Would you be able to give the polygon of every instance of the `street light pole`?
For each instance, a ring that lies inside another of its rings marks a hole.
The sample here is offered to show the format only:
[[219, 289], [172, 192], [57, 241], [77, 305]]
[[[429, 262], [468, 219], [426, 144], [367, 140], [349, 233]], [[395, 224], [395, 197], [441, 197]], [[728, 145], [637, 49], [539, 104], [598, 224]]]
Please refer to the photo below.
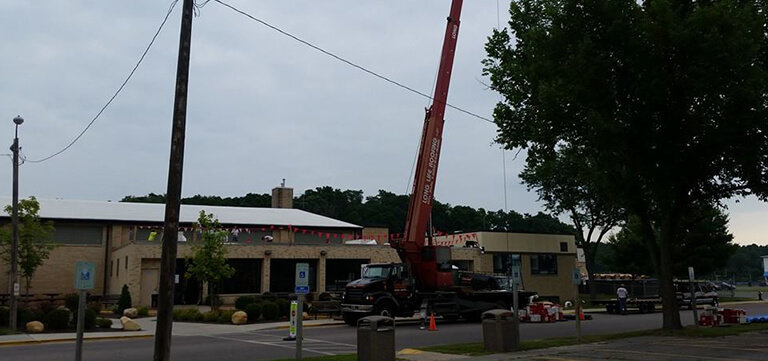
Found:
[[22, 117], [18, 116], [13, 119], [15, 126], [15, 135], [13, 144], [10, 149], [13, 153], [13, 162], [12, 219], [12, 233], [11, 256], [11, 270], [9, 279], [12, 286], [10, 297], [9, 324], [9, 329], [14, 332], [17, 327], [17, 316], [19, 289], [18, 276], [18, 177], [19, 155], [18, 126], [25, 122]]

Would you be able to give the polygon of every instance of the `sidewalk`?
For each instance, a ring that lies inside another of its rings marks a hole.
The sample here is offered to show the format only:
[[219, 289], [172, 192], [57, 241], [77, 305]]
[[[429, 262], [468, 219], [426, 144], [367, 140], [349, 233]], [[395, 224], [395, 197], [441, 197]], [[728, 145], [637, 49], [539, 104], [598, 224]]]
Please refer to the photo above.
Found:
[[[288, 321], [284, 321], [265, 323], [258, 323], [242, 325], [183, 322], [173, 322], [172, 336], [217, 335], [288, 327]], [[84, 332], [84, 340], [134, 338], [150, 338], [154, 336], [156, 325], [156, 317], [147, 317], [134, 319], [142, 328], [138, 331]], [[71, 341], [76, 339], [76, 333], [51, 333], [6, 335], [0, 336], [0, 346], [52, 342]], [[303, 327], [313, 327], [344, 324], [343, 322], [331, 319], [322, 319], [318, 320], [303, 320]], [[113, 328], [122, 328], [119, 319], [113, 319]]]

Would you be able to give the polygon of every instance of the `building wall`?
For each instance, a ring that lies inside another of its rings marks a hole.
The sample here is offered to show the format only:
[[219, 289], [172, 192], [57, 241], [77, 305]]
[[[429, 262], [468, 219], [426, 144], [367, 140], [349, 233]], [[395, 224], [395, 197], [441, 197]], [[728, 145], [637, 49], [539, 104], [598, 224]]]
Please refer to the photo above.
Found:
[[[270, 272], [270, 260], [275, 259], [318, 259], [317, 276], [317, 292], [322, 292], [326, 290], [325, 269], [325, 259], [370, 259], [370, 263], [378, 263], [399, 262], [399, 257], [394, 249], [388, 246], [352, 245], [297, 245], [273, 243], [264, 245], [236, 245], [230, 244], [226, 245], [228, 258], [262, 259], [262, 292], [269, 292]], [[142, 270], [159, 270], [159, 265], [161, 254], [161, 246], [153, 244], [130, 244], [114, 251], [111, 258], [115, 268], [120, 258], [120, 273], [115, 272], [110, 279], [109, 294], [119, 294], [123, 284], [127, 284], [134, 304], [145, 305], [146, 300], [141, 299], [142, 287], [153, 288], [157, 285], [153, 282], [146, 285], [142, 283]], [[192, 253], [191, 247], [187, 245], [178, 245], [178, 258], [190, 257]], [[125, 256], [128, 256], [128, 269], [125, 268]], [[152, 291], [148, 290], [145, 294]]]
[[[536, 234], [516, 233], [494, 232], [477, 232], [476, 234], [480, 246], [485, 247], [485, 252], [502, 252], [525, 253], [567, 253], [576, 254], [575, 237], [570, 235]], [[561, 252], [560, 245], [561, 241], [567, 243], [567, 251]]]
[[[62, 245], [55, 248], [50, 252], [49, 259], [41, 266], [37, 270], [31, 282], [30, 294], [55, 293], [74, 293], [74, 275], [76, 261], [89, 261], [96, 263], [96, 274], [95, 289], [89, 292], [93, 294], [103, 294], [103, 277], [105, 269], [104, 264], [104, 246], [78, 246]], [[8, 272], [3, 272], [0, 276], [0, 286], [4, 291], [9, 289], [10, 285]], [[20, 278], [20, 293], [25, 293], [25, 278]], [[1, 264], [0, 269], [11, 269], [7, 264]]]
[[576, 265], [576, 258], [572, 255], [557, 255], [557, 262], [558, 271], [556, 275], [535, 275], [531, 273], [531, 256], [534, 254], [521, 254], [523, 285], [524, 289], [537, 292], [540, 297], [559, 297], [561, 303], [566, 300], [575, 298], [577, 287], [571, 282], [572, 272]]

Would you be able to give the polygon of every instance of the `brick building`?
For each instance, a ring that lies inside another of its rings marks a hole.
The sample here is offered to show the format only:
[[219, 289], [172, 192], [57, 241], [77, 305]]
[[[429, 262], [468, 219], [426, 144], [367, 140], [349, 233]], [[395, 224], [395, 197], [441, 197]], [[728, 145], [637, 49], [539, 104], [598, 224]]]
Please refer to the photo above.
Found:
[[[315, 292], [338, 291], [350, 280], [360, 277], [361, 264], [399, 262], [398, 254], [385, 242], [389, 237], [385, 228], [367, 228], [292, 208], [293, 191], [290, 187], [273, 188], [273, 208], [258, 208], [181, 205], [175, 304], [198, 303], [201, 283], [185, 276], [186, 258], [192, 254], [189, 244], [200, 236], [194, 227], [200, 210], [212, 213], [230, 233], [225, 245], [230, 265], [235, 268], [235, 275], [219, 284], [218, 292], [232, 296], [264, 292], [289, 293], [293, 290], [294, 269], [297, 261], [310, 264], [310, 288]], [[134, 304], [150, 305], [159, 280], [164, 204], [158, 204], [39, 199], [41, 219], [54, 221], [55, 230], [53, 241], [57, 246], [32, 280], [30, 293], [36, 295], [73, 292], [73, 274], [75, 261], [90, 261], [96, 263], [96, 287], [91, 293], [95, 295], [116, 295], [124, 284], [129, 286]], [[435, 240], [453, 245], [452, 256], [456, 265], [465, 270], [487, 273], [505, 273], [508, 262], [522, 262], [524, 287], [552, 298], [571, 298], [574, 289], [569, 280], [575, 259], [573, 236], [512, 234], [487, 232], [478, 232], [444, 237]], [[8, 265], [0, 261], [0, 291], [9, 292]], [[376, 244], [347, 244], [361, 238], [377, 240]], [[475, 240], [486, 249], [464, 247], [469, 240]], [[9, 217], [3, 216], [0, 222], [9, 222]], [[0, 199], [5, 204], [11, 204], [9, 199]]]

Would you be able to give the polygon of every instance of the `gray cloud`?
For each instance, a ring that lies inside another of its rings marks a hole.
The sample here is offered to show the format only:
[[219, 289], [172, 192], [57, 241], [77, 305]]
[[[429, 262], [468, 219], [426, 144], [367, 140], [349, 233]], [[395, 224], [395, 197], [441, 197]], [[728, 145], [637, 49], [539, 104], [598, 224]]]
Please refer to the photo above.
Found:
[[[407, 189], [427, 100], [338, 62], [211, 1], [194, 20], [183, 194], [241, 195], [247, 192], [267, 192], [283, 178], [299, 191], [323, 185], [364, 190], [369, 196], [381, 188], [403, 194]], [[21, 128], [22, 152], [32, 160], [46, 156], [64, 147], [81, 131], [127, 75], [167, 11], [170, 1], [135, 0], [127, 3], [51, 0], [43, 2], [7, 1], [0, 3], [0, 53], [4, 54], [0, 75], [0, 109], [9, 122], [0, 128], [0, 137], [12, 141], [11, 118], [20, 113], [27, 121]], [[180, 12], [178, 5], [146, 60], [120, 96], [75, 146], [56, 158], [40, 164], [25, 163], [21, 169], [22, 195], [79, 199], [120, 199], [123, 195], [165, 192]], [[228, 0], [233, 5], [339, 55], [429, 94], [436, 72], [449, 1], [260, 1]], [[493, 143], [496, 126], [448, 109], [436, 196], [440, 201], [495, 210], [505, 207], [501, 151]], [[489, 118], [499, 97], [480, 84], [484, 41], [497, 24], [496, 0], [465, 1], [449, 102]], [[509, 208], [522, 212], [537, 212], [542, 208], [516, 177], [525, 159], [507, 152], [507, 187]], [[11, 168], [0, 167], [0, 187], [10, 193]], [[766, 212], [766, 205], [753, 202], [743, 212]], [[741, 205], [731, 208], [732, 220], [738, 220]], [[502, 0], [502, 25], [506, 5]]]

